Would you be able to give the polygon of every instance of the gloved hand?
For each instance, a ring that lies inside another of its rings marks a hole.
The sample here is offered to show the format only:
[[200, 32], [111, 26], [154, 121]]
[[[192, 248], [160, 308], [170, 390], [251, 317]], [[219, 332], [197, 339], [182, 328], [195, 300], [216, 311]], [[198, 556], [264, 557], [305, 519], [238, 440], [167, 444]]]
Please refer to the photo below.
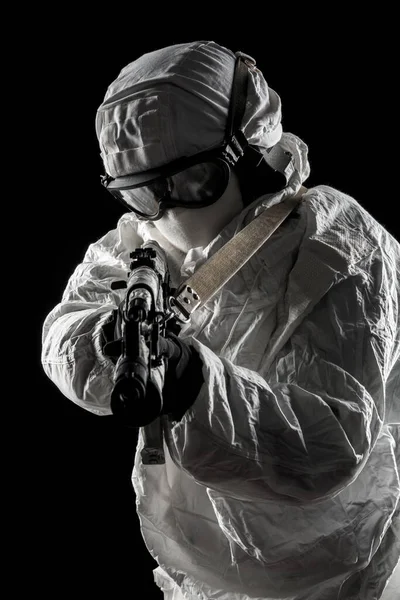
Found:
[[172, 420], [179, 421], [188, 408], [194, 403], [196, 399], [204, 380], [202, 373], [203, 364], [198, 353], [193, 346], [189, 345], [173, 333], [167, 333], [167, 337], [161, 339], [161, 351], [166, 360], [166, 367], [163, 391], [163, 399], [164, 403], [162, 413], [171, 415]]
[[[159, 381], [160, 377], [155, 377], [153, 381], [148, 381], [146, 394], [153, 395], [157, 393], [156, 386], [162, 395], [162, 405], [161, 414], [168, 414], [173, 421], [179, 421], [189, 407], [193, 404], [196, 399], [204, 380], [202, 374], [202, 362], [198, 353], [193, 347], [171, 332], [167, 332], [166, 337], [160, 337], [160, 352], [164, 358], [163, 381]], [[116, 364], [122, 352], [122, 308], [115, 309], [102, 327], [103, 345], [103, 353], [107, 356]], [[158, 376], [161, 371], [157, 368]], [[154, 384], [157, 379], [158, 385]]]

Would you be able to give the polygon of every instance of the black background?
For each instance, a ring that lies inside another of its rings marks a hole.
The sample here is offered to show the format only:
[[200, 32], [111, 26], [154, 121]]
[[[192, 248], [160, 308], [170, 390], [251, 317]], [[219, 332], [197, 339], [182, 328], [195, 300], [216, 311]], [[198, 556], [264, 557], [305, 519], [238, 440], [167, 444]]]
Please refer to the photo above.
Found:
[[[113, 228], [122, 212], [100, 185], [101, 166], [94, 126], [95, 114], [109, 83], [117, 76], [121, 68], [145, 52], [170, 44], [209, 38], [234, 50], [241, 50], [255, 57], [269, 84], [282, 97], [284, 129], [301, 137], [308, 144], [311, 176], [305, 185], [328, 184], [353, 196], [399, 239], [400, 231], [397, 220], [396, 151], [394, 140], [394, 112], [390, 105], [395, 85], [391, 41], [387, 29], [391, 16], [379, 21], [375, 15], [359, 15], [351, 24], [346, 13], [336, 16], [327, 9], [302, 21], [289, 14], [274, 19], [268, 12], [265, 16], [243, 9], [224, 24], [210, 21], [196, 29], [197, 13], [207, 16], [207, 7], [187, 6], [180, 16], [159, 15], [155, 8], [143, 14], [110, 7], [93, 22], [84, 22], [62, 11], [53, 17], [53, 26], [37, 30], [28, 71], [31, 82], [30, 106], [36, 117], [29, 120], [29, 138], [34, 147], [29, 156], [37, 199], [28, 224], [32, 236], [25, 261], [34, 260], [33, 294], [34, 316], [34, 379], [25, 380], [25, 369], [18, 372], [21, 396], [17, 398], [27, 416], [27, 443], [16, 476], [22, 483], [21, 502], [24, 524], [14, 538], [16, 560], [33, 567], [29, 574], [30, 589], [55, 599], [61, 593], [88, 594], [91, 598], [111, 588], [111, 598], [162, 598], [152, 581], [152, 569], [156, 566], [141, 540], [131, 479], [135, 441], [130, 430], [119, 428], [110, 417], [96, 417], [69, 402], [45, 376], [40, 365], [40, 335], [44, 317], [58, 303], [69, 276], [82, 259], [88, 245]], [[13, 432], [13, 440], [20, 439], [18, 423]], [[15, 587], [23, 583], [23, 572]]]

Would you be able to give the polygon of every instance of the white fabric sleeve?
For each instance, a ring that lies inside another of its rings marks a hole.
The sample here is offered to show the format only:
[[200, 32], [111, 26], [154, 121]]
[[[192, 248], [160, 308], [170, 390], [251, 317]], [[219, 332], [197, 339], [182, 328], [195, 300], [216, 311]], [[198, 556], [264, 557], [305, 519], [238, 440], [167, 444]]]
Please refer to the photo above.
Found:
[[[385, 382], [395, 363], [398, 316], [389, 303], [395, 303], [395, 295], [385, 290], [387, 304], [377, 304], [377, 296], [361, 292], [365, 280], [361, 268], [360, 275], [348, 278], [332, 287], [297, 328], [281, 350], [264, 376], [219, 357], [197, 340], [191, 341], [202, 357], [205, 382], [195, 402], [179, 422], [171, 424], [168, 444], [172, 459], [198, 482], [210, 489], [244, 500], [280, 500], [287, 503], [315, 502], [339, 492], [356, 478], [367, 461], [381, 430], [385, 416]], [[369, 266], [371, 282], [376, 275]]]
[[129, 268], [129, 257], [128, 240], [131, 247], [139, 246], [141, 242], [135, 238], [135, 232], [129, 223], [121, 219], [116, 229], [109, 232], [99, 240], [89, 246], [82, 263], [78, 265], [69, 280], [60, 302], [45, 319], [42, 335], [42, 365], [46, 374], [66, 397], [88, 411], [101, 415], [111, 414], [110, 399], [114, 366], [112, 362], [102, 354], [101, 326], [123, 299], [124, 290], [111, 290], [111, 281], [126, 279]]

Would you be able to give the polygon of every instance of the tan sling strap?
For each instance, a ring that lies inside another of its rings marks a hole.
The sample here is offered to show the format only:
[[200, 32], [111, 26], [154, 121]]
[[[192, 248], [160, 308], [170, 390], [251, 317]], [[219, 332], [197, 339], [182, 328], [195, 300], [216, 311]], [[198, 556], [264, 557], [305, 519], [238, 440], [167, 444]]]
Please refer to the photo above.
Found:
[[254, 219], [209, 259], [186, 281], [179, 287], [171, 303], [175, 313], [181, 321], [189, 321], [192, 312], [204, 304], [234, 276], [251, 257], [270, 237], [300, 203], [303, 195], [308, 190], [302, 185], [297, 194], [267, 209]]

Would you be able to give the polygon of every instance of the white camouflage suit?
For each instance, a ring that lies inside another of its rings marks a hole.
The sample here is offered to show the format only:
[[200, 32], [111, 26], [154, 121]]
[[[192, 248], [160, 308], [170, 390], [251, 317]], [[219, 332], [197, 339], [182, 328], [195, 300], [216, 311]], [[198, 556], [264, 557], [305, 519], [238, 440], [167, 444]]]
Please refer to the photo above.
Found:
[[[299, 207], [245, 265], [183, 328], [181, 338], [196, 348], [202, 360], [204, 382], [196, 400], [177, 424], [164, 420], [165, 465], [142, 465], [140, 453], [144, 440], [140, 434], [132, 478], [143, 539], [159, 566], [153, 574], [167, 599], [236, 600], [398, 600], [400, 582], [391, 576], [400, 558], [400, 245], [356, 200], [329, 186], [309, 188]], [[119, 220], [117, 227], [89, 247], [83, 260], [71, 276], [60, 303], [51, 312], [44, 323], [42, 361], [45, 372], [67, 398], [97, 415], [108, 415], [114, 365], [103, 355], [100, 341], [101, 325], [122, 300], [124, 291], [111, 291], [110, 282], [126, 277], [131, 251], [150, 239], [156, 239], [155, 227], [128, 213]], [[280, 140], [294, 152], [296, 168], [285, 190], [259, 198], [234, 218], [208, 246], [189, 250], [174, 283], [182, 282], [252, 219], [268, 207], [297, 192], [309, 173], [306, 147], [296, 136], [285, 133]], [[157, 232], [157, 239], [170, 257], [173, 251]]]

